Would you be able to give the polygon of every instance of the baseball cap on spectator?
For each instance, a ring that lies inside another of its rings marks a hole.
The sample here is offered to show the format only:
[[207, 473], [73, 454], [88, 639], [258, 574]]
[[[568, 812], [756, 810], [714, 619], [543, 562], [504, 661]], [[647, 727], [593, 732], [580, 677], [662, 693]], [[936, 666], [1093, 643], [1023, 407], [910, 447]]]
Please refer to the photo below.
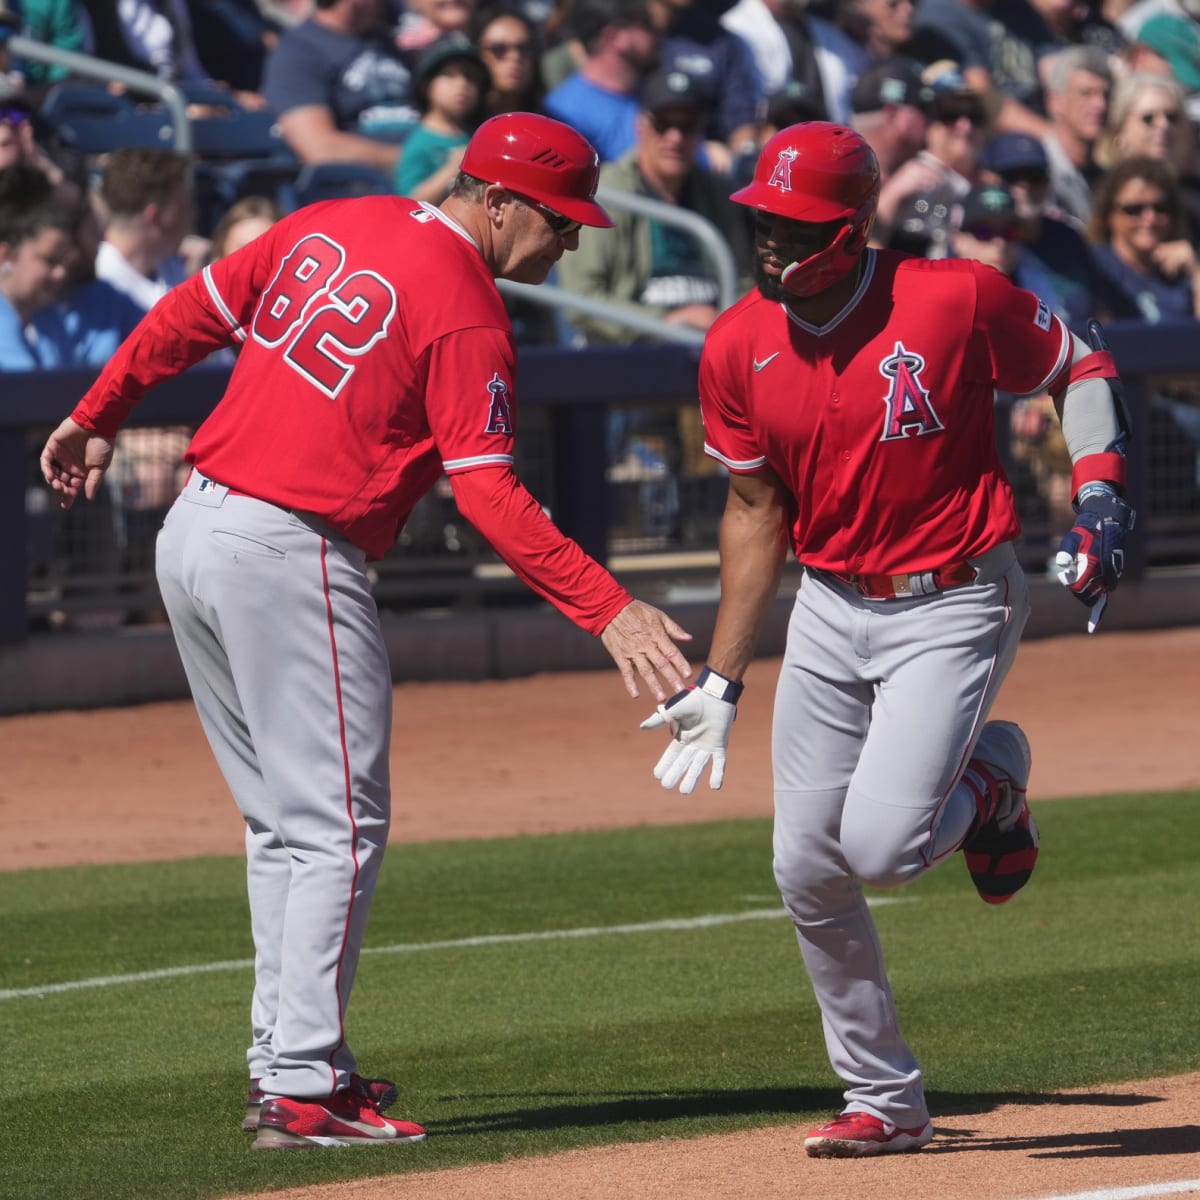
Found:
[[998, 236], [1015, 239], [1019, 231], [1019, 221], [1013, 196], [1005, 187], [994, 184], [974, 186], [963, 199], [959, 218], [956, 224], [957, 228], [985, 240]]
[[984, 147], [980, 161], [981, 167], [1005, 178], [1030, 180], [1048, 178], [1048, 159], [1042, 143], [1029, 135], [1009, 132], [996, 135]]
[[701, 111], [706, 107], [706, 97], [698, 81], [690, 74], [676, 68], [660, 68], [649, 75], [643, 82], [639, 95], [641, 106], [646, 112], [657, 112], [668, 108], [685, 107]]
[[441, 72], [446, 65], [452, 62], [459, 62], [476, 81], [482, 90], [486, 89], [490, 80], [490, 75], [477, 47], [467, 39], [459, 35], [447, 35], [432, 43], [419, 58], [413, 73], [413, 85], [414, 98], [422, 109], [426, 107], [429, 86], [434, 77]]
[[853, 89], [851, 96], [851, 106], [855, 113], [876, 112], [891, 104], [901, 104], [926, 109], [933, 98], [933, 90], [923, 79], [921, 66], [916, 60], [903, 56], [894, 56], [873, 64], [863, 71]]
[[923, 81], [932, 89], [928, 113], [933, 120], [951, 122], [961, 115], [970, 115], [980, 123], [988, 122], [994, 114], [990, 111], [983, 94], [968, 84], [957, 61], [944, 59], [926, 66], [922, 72]]
[[1189, 92], [1200, 91], [1200, 26], [1189, 17], [1168, 13], [1161, 13], [1147, 19], [1139, 29], [1134, 40], [1139, 44], [1147, 47], [1166, 61], [1179, 84]]

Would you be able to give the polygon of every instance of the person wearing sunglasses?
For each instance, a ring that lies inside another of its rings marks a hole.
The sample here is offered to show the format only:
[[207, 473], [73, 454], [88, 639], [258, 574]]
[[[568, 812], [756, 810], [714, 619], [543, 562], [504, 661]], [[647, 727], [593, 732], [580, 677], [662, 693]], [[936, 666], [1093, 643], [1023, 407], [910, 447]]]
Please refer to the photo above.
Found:
[[1109, 172], [1097, 192], [1088, 231], [1098, 266], [1112, 286], [1113, 316], [1155, 322], [1200, 317], [1200, 273], [1195, 248], [1185, 234], [1183, 206], [1176, 178], [1168, 165], [1159, 158], [1136, 156], [1122, 159]]
[[659, 702], [685, 687], [691, 668], [675, 643], [690, 636], [662, 611], [635, 599], [554, 524], [515, 474], [516, 348], [496, 279], [538, 284], [577, 242], [579, 227], [613, 225], [594, 197], [600, 167], [595, 148], [573, 129], [540, 115], [519, 113], [492, 117], [471, 137], [453, 193], [438, 207], [387, 194], [335, 200], [302, 208], [167, 294], [124, 343], [42, 450], [42, 474], [65, 508], [100, 491], [121, 426], [147, 391], [223, 347], [242, 344], [226, 390], [187, 448], [191, 474], [158, 535], [156, 566], [161, 592], [205, 732], [247, 826], [247, 882], [256, 955], [247, 1090], [239, 1099], [237, 1121], [261, 1151], [417, 1143], [426, 1136], [420, 1124], [383, 1114], [398, 1098], [395, 1083], [359, 1074], [344, 1022], [389, 829], [392, 674], [367, 565], [393, 547], [415, 505], [445, 474], [461, 512], [532, 589], [604, 645], [636, 699], [639, 676]]
[[928, 117], [923, 148], [905, 162], [883, 183], [879, 198], [877, 227], [873, 239], [876, 245], [886, 244], [897, 211], [902, 202], [917, 195], [948, 205], [960, 201], [978, 180], [979, 158], [990, 127], [990, 111], [984, 94], [969, 86], [955, 63], [943, 62], [927, 66], [922, 74], [928, 89], [927, 111]]
[[[616, 236], [582, 231], [579, 250], [559, 265], [559, 280], [569, 291], [618, 303], [633, 312], [658, 317], [667, 322], [706, 331], [719, 314], [717, 275], [691, 233], [621, 208], [615, 213]], [[688, 73], [662, 68], [648, 78], [642, 91], [634, 148], [617, 161], [601, 168], [602, 185], [649, 198], [704, 216], [724, 234], [749, 275], [749, 237], [741, 212], [727, 199], [728, 187], [698, 165], [698, 155], [707, 116], [703, 90]], [[619, 322], [581, 313], [571, 317], [572, 324], [589, 343], [628, 343], [640, 336]]]
[[[1019, 284], [1041, 295], [1079, 336], [1086, 336], [1088, 318], [1104, 319], [1112, 315], [1107, 280], [1098, 270], [1090, 246], [1077, 225], [1052, 204], [1050, 159], [1044, 143], [1020, 133], [1000, 133], [986, 143], [981, 159], [980, 182], [1002, 186], [1011, 195], [1015, 216], [1022, 232], [1019, 256], [1025, 278]], [[1034, 277], [1043, 277], [1035, 287]]]
[[500, 4], [478, 9], [469, 28], [469, 35], [479, 49], [490, 76], [490, 84], [485, 101], [486, 115], [491, 116], [502, 112], [525, 111], [536, 112], [541, 110], [544, 89], [539, 68], [539, 40], [537, 27], [522, 11], [509, 5]]

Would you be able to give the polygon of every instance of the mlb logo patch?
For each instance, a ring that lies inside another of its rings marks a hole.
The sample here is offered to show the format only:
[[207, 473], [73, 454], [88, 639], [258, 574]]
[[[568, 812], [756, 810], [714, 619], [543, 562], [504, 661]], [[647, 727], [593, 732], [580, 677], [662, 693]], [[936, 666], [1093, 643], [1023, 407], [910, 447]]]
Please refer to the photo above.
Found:
[[1049, 331], [1051, 327], [1051, 322], [1052, 318], [1051, 313], [1046, 303], [1039, 299], [1038, 307], [1035, 318], [1035, 324], [1044, 331]]

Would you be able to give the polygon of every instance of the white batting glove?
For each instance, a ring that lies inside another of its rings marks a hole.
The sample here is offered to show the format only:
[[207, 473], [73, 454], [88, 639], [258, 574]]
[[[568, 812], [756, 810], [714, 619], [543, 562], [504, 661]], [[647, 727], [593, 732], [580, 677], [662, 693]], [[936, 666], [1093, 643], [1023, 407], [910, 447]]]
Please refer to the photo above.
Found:
[[710, 787], [714, 790], [722, 787], [730, 728], [736, 716], [736, 704], [744, 685], [729, 680], [705, 666], [694, 687], [678, 693], [659, 706], [654, 714], [641, 723], [641, 729], [668, 728], [673, 739], [654, 768], [654, 775], [668, 791], [678, 786], [682, 794], [693, 792], [706, 766], [711, 762]]

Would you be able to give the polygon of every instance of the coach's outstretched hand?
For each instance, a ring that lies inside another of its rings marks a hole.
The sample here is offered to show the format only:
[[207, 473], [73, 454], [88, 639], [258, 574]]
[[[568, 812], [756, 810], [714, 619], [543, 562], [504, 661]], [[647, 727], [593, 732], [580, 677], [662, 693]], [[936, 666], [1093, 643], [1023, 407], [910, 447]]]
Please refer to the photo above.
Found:
[[640, 695], [636, 675], [640, 675], [659, 702], [686, 687], [692, 667], [674, 642], [690, 641], [692, 636], [664, 612], [642, 601], [633, 600], [613, 618], [600, 635], [603, 644], [617, 665], [630, 696], [636, 699]]
[[94, 499], [99, 490], [103, 476], [111, 462], [114, 446], [113, 441], [86, 429], [67, 417], [51, 434], [41, 454], [40, 463], [43, 476], [49, 486], [60, 495], [60, 508], [69, 509], [81, 490], [89, 500]]

